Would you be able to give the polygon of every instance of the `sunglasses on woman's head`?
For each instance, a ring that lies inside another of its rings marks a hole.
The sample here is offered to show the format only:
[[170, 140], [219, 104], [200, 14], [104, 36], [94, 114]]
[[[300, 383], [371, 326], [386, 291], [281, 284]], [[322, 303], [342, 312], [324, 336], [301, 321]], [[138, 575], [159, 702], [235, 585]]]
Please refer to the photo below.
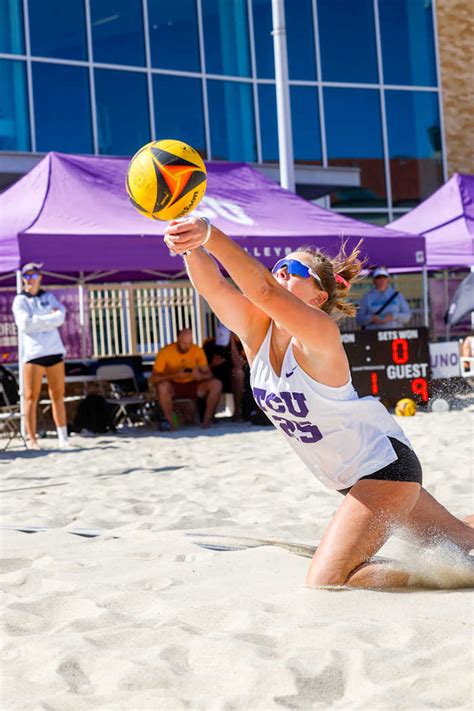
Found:
[[39, 273], [26, 273], [28, 274], [24, 274], [23, 277], [26, 281], [27, 280], [38, 278], [41, 276]]
[[308, 278], [311, 276], [315, 279], [322, 288], [322, 283], [318, 274], [308, 266], [299, 260], [292, 258], [286, 258], [278, 261], [277, 262], [272, 269], [272, 274], [274, 274], [282, 268], [286, 268], [289, 275], [299, 276], [303, 278]]

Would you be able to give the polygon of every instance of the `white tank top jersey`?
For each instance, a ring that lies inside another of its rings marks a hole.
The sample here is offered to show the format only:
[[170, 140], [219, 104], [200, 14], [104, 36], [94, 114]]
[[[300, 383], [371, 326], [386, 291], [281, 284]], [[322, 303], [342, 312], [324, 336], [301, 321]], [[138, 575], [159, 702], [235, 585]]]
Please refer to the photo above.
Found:
[[373, 397], [359, 397], [350, 380], [342, 387], [331, 387], [317, 382], [303, 371], [296, 361], [291, 342], [284, 356], [280, 377], [276, 374], [270, 362], [271, 325], [251, 367], [250, 382], [255, 400], [314, 475], [329, 488], [338, 490], [350, 487], [363, 477], [374, 473], [396, 460], [397, 456], [388, 438], [393, 437], [411, 448], [411, 444], [399, 426], [381, 403]]

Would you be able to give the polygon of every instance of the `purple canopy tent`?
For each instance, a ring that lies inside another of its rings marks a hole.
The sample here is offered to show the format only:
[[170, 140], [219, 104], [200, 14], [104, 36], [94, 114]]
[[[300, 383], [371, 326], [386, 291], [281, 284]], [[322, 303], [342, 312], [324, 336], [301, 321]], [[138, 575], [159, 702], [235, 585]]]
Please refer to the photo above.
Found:
[[[36, 167], [0, 196], [0, 275], [15, 272], [22, 264], [32, 261], [44, 262], [47, 271], [55, 274], [55, 281], [72, 280], [98, 281], [107, 277], [107, 281], [141, 280], [159, 276], [171, 277], [184, 274], [182, 260], [170, 254], [161, 238], [165, 224], [144, 217], [134, 210], [124, 190], [128, 159], [49, 153]], [[207, 194], [194, 214], [208, 216], [215, 224], [269, 267], [284, 254], [302, 244], [316, 244], [330, 253], [338, 252], [342, 239], [347, 239], [350, 247], [363, 237], [363, 251], [369, 263], [404, 269], [421, 269], [425, 263], [424, 238], [390, 230], [348, 218], [315, 205], [284, 189], [245, 163], [207, 163], [208, 173]]]
[[455, 173], [445, 184], [418, 206], [389, 225], [389, 229], [404, 230], [411, 233], [423, 234], [426, 239], [426, 257], [428, 270], [444, 271], [444, 281], [430, 279], [430, 295], [435, 331], [449, 338], [451, 332], [449, 324], [444, 321], [444, 317], [459, 282], [450, 277], [448, 270], [474, 269], [474, 175]]
[[388, 228], [416, 234], [423, 234], [426, 238], [427, 269], [441, 269], [455, 267], [474, 267], [474, 175], [470, 175], [455, 173], [445, 184], [418, 206], [389, 225]]

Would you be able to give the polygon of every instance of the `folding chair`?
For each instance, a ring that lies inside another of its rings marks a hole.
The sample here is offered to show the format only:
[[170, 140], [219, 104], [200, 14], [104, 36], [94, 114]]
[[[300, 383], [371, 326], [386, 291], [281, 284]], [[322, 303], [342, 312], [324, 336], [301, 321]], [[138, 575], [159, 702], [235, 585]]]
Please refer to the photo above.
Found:
[[[114, 417], [114, 426], [124, 423], [130, 425], [134, 424], [129, 412], [129, 408], [133, 408], [136, 414], [138, 412], [141, 420], [143, 421], [143, 415], [142, 408], [146, 403], [144, 395], [139, 392], [133, 370], [131, 366], [124, 364], [113, 364], [109, 365], [102, 365], [97, 368], [96, 374], [101, 393], [108, 403], [117, 407]], [[128, 386], [125, 391], [124, 385], [128, 380]]]
[[3, 449], [4, 452], [17, 435], [21, 438], [26, 449], [28, 447], [21, 431], [21, 416], [19, 404], [11, 405], [3, 384], [0, 381], [0, 400], [5, 404], [0, 406], [0, 424], [2, 432], [6, 432], [8, 438], [6, 444]]

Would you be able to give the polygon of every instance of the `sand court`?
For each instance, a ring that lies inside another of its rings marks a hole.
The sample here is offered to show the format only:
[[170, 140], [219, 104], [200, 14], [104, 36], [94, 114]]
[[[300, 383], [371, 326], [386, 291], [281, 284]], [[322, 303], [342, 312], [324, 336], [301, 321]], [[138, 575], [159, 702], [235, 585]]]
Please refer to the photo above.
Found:
[[[222, 424], [204, 434], [194, 427], [178, 433], [72, 439], [82, 447], [74, 451], [38, 453], [13, 450], [1, 459], [3, 526], [45, 527], [34, 534], [2, 528], [3, 628], [2, 639], [3, 709], [144, 709], [328, 709], [374, 709], [471, 708], [473, 696], [473, 609], [470, 573], [449, 550], [421, 556], [393, 537], [380, 554], [403, 558], [430, 588], [403, 591], [311, 590], [303, 586], [309, 560], [277, 546], [239, 547], [234, 539], [257, 538], [316, 545], [341, 498], [322, 487], [303, 466], [275, 430], [235, 424]], [[426, 488], [453, 512], [463, 517], [473, 509], [472, 460], [472, 410], [455, 411], [400, 419], [424, 466]], [[210, 550], [196, 545], [208, 541], [234, 550]]]

